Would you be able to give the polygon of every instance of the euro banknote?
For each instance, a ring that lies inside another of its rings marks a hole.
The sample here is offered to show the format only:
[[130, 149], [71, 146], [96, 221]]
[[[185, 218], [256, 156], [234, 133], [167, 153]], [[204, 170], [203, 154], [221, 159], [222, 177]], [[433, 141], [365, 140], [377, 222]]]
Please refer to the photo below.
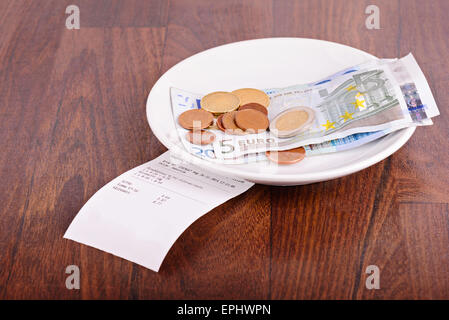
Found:
[[346, 69], [327, 78], [313, 83], [299, 85], [283, 88], [265, 89], [271, 100], [268, 110], [268, 117], [270, 121], [283, 112], [297, 106], [305, 106], [314, 111], [314, 120], [311, 126], [306, 130], [292, 137], [280, 138], [269, 131], [257, 134], [239, 135], [222, 135], [212, 144], [216, 157], [223, 160], [231, 158], [237, 158], [244, 155], [269, 151], [279, 151], [344, 138], [353, 134], [370, 132], [385, 131], [392, 132], [406, 127], [432, 124], [431, 117], [436, 116], [439, 112], [426, 80], [415, 59], [410, 54], [402, 59], [374, 60]]

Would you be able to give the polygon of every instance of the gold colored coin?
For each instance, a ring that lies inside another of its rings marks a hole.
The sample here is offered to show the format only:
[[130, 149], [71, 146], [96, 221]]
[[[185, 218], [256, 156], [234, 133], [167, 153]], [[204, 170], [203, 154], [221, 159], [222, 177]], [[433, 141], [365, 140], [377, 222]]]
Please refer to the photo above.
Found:
[[270, 132], [280, 138], [286, 138], [294, 136], [308, 129], [313, 123], [315, 119], [315, 114], [314, 110], [307, 107], [300, 106], [298, 107], [293, 107], [286, 110], [277, 115], [270, 123]]
[[239, 107], [240, 103], [240, 99], [235, 95], [231, 93], [227, 92], [212, 92], [205, 96], [201, 100], [201, 108], [212, 113], [217, 114], [233, 111]]
[[260, 90], [252, 88], [243, 88], [241, 89], [235, 90], [230, 92], [238, 97], [239, 97], [241, 106], [251, 103], [257, 103], [263, 105], [267, 109], [270, 103], [270, 99], [268, 95], [264, 92]]
[[289, 131], [294, 130], [302, 126], [306, 123], [309, 118], [309, 114], [306, 112], [302, 110], [294, 110], [292, 111], [284, 114], [277, 119], [275, 126], [277, 130], [282, 131]]

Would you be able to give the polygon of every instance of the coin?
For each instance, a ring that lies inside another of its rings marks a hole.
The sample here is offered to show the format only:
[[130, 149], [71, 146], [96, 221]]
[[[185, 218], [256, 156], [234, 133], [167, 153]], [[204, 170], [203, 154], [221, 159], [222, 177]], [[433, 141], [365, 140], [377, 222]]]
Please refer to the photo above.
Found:
[[240, 99], [235, 95], [231, 93], [227, 92], [212, 92], [202, 98], [200, 104], [201, 104], [201, 108], [212, 113], [216, 114], [228, 112], [236, 110], [240, 104]]
[[184, 128], [189, 130], [194, 129], [203, 129], [209, 127], [213, 122], [213, 115], [209, 112], [205, 110], [199, 109], [192, 109], [187, 111], [186, 111], [179, 115], [178, 119], [178, 123]]
[[222, 119], [224, 115], [225, 114], [222, 114], [217, 118], [216, 123], [217, 127], [222, 131], [225, 132], [225, 129], [222, 123]]
[[268, 111], [267, 108], [262, 105], [258, 103], [250, 103], [243, 105], [239, 107], [239, 111], [247, 109], [253, 109], [261, 112], [265, 114], [266, 115], [268, 115]]
[[244, 89], [240, 89], [232, 91], [231, 93], [239, 97], [241, 106], [245, 105], [249, 103], [257, 103], [262, 105], [267, 108], [268, 108], [270, 101], [270, 99], [268, 95], [262, 91], [257, 89], [251, 88], [242, 88]]
[[190, 143], [198, 145], [205, 145], [210, 144], [214, 141], [216, 137], [214, 133], [209, 131], [201, 130], [196, 130], [194, 131], [190, 131], [186, 133], [186, 138]]
[[225, 113], [223, 116], [221, 120], [222, 124], [225, 129], [225, 132], [231, 134], [235, 134], [239, 135], [244, 134], [244, 132], [235, 122], [235, 115], [239, 112], [235, 111], [231, 111], [233, 112]]
[[282, 112], [273, 119], [270, 124], [270, 131], [275, 135], [281, 138], [285, 138], [294, 136], [308, 129], [313, 123], [315, 117], [312, 109], [305, 107], [293, 107]]
[[300, 148], [295, 148], [290, 150], [280, 151], [266, 151], [266, 155], [269, 160], [279, 164], [293, 164], [298, 162], [304, 159], [305, 157], [305, 149], [302, 147], [298, 147]]
[[264, 131], [269, 127], [269, 122], [267, 116], [261, 112], [253, 109], [244, 109], [246, 110], [238, 111], [235, 115], [235, 122], [237, 126], [246, 131], [246, 130], [254, 132], [259, 132]]
[[235, 120], [235, 114], [238, 112], [234, 111], [231, 111], [233, 112], [226, 113], [223, 115], [222, 120], [222, 124], [225, 129], [237, 129], [240, 128], [236, 125]]

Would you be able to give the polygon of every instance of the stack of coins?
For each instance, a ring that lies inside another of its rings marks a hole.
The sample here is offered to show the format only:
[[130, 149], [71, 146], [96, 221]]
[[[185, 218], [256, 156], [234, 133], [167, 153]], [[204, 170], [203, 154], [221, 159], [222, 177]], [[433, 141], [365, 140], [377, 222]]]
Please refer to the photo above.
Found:
[[212, 132], [203, 130], [214, 124], [214, 117], [217, 117], [215, 121], [216, 127], [224, 132], [231, 134], [240, 135], [252, 133], [259, 133], [267, 130], [269, 126], [268, 113], [267, 109], [271, 99], [261, 90], [250, 88], [244, 88], [229, 92], [219, 91], [210, 93], [204, 96], [201, 100], [201, 109], [195, 109], [189, 110], [181, 114], [178, 118], [179, 124], [184, 128], [192, 131], [187, 133], [186, 139], [193, 144], [206, 144], [211, 143], [215, 140], [215, 136]]
[[216, 124], [219, 129], [229, 134], [240, 135], [251, 133], [259, 133], [267, 130], [269, 125], [268, 116], [268, 107], [271, 99], [261, 90], [250, 88], [244, 88], [228, 92], [214, 92], [207, 95], [202, 98], [201, 103], [202, 109], [206, 110], [217, 116]]
[[[216, 137], [212, 131], [203, 130], [209, 128], [217, 128], [226, 133], [236, 135], [251, 134], [265, 132], [268, 128], [276, 135], [281, 138], [293, 136], [308, 127], [314, 118], [313, 110], [305, 107], [297, 107], [289, 109], [279, 115], [270, 123], [268, 117], [268, 108], [270, 103], [270, 99], [267, 94], [260, 90], [251, 88], [244, 88], [229, 92], [219, 91], [210, 93], [204, 96], [201, 100], [201, 109], [195, 109], [189, 110], [183, 113], [178, 117], [178, 121], [181, 126], [190, 131], [186, 133], [186, 138], [190, 143], [200, 145], [206, 145], [214, 142]], [[296, 148], [296, 149], [274, 152], [267, 151], [266, 154], [268, 159], [279, 164], [292, 164], [300, 161], [305, 157], [305, 152], [304, 148]], [[216, 127], [211, 127], [215, 124]]]

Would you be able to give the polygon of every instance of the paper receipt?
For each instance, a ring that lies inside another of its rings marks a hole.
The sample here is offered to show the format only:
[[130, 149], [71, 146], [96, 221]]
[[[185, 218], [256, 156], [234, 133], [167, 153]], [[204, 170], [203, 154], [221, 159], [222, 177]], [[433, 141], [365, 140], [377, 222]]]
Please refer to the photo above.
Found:
[[111, 181], [92, 196], [79, 212], [65, 233], [64, 237], [102, 250], [131, 261], [153, 270], [157, 272], [171, 246], [187, 227], [200, 217], [217, 206], [249, 189], [254, 184], [238, 178], [221, 176], [175, 158], [167, 152], [157, 158], [140, 166], [130, 170]]

